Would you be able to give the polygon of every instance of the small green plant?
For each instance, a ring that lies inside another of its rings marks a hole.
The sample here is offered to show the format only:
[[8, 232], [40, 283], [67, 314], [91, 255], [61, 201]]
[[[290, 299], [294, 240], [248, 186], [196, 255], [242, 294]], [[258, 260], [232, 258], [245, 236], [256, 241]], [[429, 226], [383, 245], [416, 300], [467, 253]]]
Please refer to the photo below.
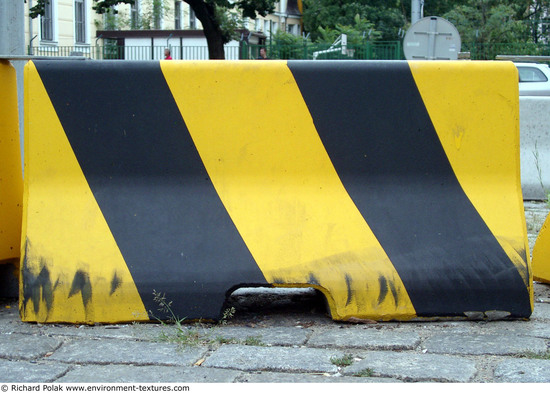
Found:
[[159, 305], [158, 310], [167, 316], [166, 322], [157, 317], [154, 313], [150, 312], [151, 316], [165, 326], [172, 323], [175, 327], [175, 334], [168, 334], [165, 332], [160, 333], [160, 339], [163, 341], [175, 342], [182, 345], [194, 346], [207, 343], [210, 341], [202, 335], [198, 328], [198, 324], [196, 324], [194, 328], [185, 326], [183, 324], [186, 318], [181, 318], [174, 313], [172, 309], [172, 302], [166, 300], [165, 294], [153, 290], [154, 301]]
[[354, 374], [353, 376], [360, 377], [372, 377], [374, 376], [374, 372], [372, 369], [368, 368], [363, 370], [362, 370], [359, 372]]
[[340, 358], [331, 358], [331, 363], [339, 367], [345, 367], [351, 365], [353, 362], [353, 356], [349, 354], [347, 354]]
[[532, 352], [526, 352], [520, 355], [520, 357], [531, 359], [537, 359], [546, 360], [550, 360], [550, 350], [543, 354]]
[[[156, 290], [153, 290], [153, 297], [154, 302], [158, 304], [158, 310], [168, 316], [168, 322], [174, 323], [177, 327], [181, 327], [181, 325], [185, 318], [180, 318], [176, 316], [172, 309], [171, 304], [172, 306], [172, 301], [167, 301], [164, 293], [157, 292]], [[150, 312], [151, 316], [159, 322], [164, 323], [163, 321], [154, 315], [154, 313]]]
[[220, 319], [219, 324], [224, 325], [226, 325], [228, 320], [229, 320], [235, 316], [236, 310], [234, 307], [230, 307], [230, 308], [224, 310], [221, 320]]
[[216, 342], [220, 344], [238, 344], [238, 341], [232, 338], [227, 338], [223, 336], [216, 336], [215, 341]]
[[227, 321], [233, 317], [236, 311], [234, 307], [229, 308], [224, 311], [221, 319], [217, 325], [211, 325], [207, 327], [199, 321], [198, 323], [183, 325], [187, 318], [181, 318], [175, 314], [172, 308], [172, 301], [167, 300], [165, 294], [153, 290], [154, 301], [159, 305], [158, 309], [166, 318], [161, 319], [149, 310], [149, 315], [165, 326], [172, 325], [175, 327], [174, 331], [160, 333], [160, 340], [165, 341], [174, 342], [186, 346], [208, 345], [217, 343], [220, 344], [234, 344], [257, 345], [262, 345], [260, 339], [250, 337], [246, 340], [242, 342], [234, 339], [224, 337], [220, 335], [214, 336], [216, 327], [227, 324]]
[[262, 342], [260, 337], [250, 336], [249, 336], [242, 342], [244, 345], [253, 346], [263, 346], [264, 344]]

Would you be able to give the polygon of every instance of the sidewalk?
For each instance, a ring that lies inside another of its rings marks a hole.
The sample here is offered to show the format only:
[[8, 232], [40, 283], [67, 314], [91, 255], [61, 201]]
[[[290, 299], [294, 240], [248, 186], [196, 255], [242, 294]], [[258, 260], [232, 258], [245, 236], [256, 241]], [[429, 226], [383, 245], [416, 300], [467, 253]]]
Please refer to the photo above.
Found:
[[[323, 299], [312, 290], [242, 289], [232, 295], [231, 304], [236, 310], [235, 316], [218, 325], [187, 325], [180, 331], [178, 344], [173, 340], [178, 331], [175, 325], [138, 324], [87, 326], [26, 324], [20, 321], [15, 300], [0, 300], [0, 382], [335, 382], [487, 382], [550, 382], [550, 285], [535, 283], [535, 309], [530, 321], [462, 321], [444, 320], [427, 322], [351, 324], [333, 322], [326, 314]], [[525, 203], [530, 247], [550, 209], [544, 203]]]

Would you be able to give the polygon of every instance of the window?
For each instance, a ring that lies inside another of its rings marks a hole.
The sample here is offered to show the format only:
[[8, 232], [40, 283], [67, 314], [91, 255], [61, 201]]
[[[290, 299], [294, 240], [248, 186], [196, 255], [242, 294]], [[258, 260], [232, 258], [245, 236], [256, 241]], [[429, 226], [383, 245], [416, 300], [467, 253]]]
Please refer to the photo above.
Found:
[[549, 80], [547, 78], [542, 71], [534, 67], [518, 67], [519, 77], [519, 82], [545, 82]]
[[135, 0], [133, 4], [131, 6], [131, 12], [130, 10], [131, 15], [131, 19], [130, 21], [132, 30], [133, 29], [139, 29], [140, 27], [140, 1], [142, 0]]
[[296, 24], [288, 24], [287, 27], [287, 32], [294, 35], [298, 35], [298, 25]]
[[85, 0], [74, 0], [75, 16], [75, 43], [86, 43], [86, 17]]
[[175, 29], [182, 29], [181, 18], [181, 9], [182, 11], [181, 5], [182, 7], [181, 1], [175, 1], [174, 8], [174, 16], [175, 20], [174, 21], [175, 25]]
[[48, 41], [54, 41], [53, 26], [53, 7], [52, 0], [46, 0], [44, 6], [44, 15], [40, 17], [41, 25], [41, 40]]
[[192, 29], [196, 29], [196, 18], [194, 10], [191, 7], [189, 10], [189, 28]]

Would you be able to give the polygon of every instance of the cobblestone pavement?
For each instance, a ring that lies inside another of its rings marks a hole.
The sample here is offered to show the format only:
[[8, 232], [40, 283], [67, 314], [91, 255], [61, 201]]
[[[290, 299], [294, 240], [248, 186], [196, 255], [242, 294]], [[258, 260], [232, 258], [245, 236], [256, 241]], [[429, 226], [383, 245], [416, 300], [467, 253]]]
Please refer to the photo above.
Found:
[[[448, 382], [550, 382], [550, 285], [535, 283], [535, 310], [529, 321], [457, 321], [453, 320], [351, 324], [333, 322], [327, 315], [323, 299], [312, 289], [241, 289], [230, 298], [231, 304], [236, 310], [235, 316], [225, 323], [213, 325], [185, 325], [179, 332], [179, 343], [173, 341], [178, 333], [176, 325], [138, 324], [88, 326], [25, 324], [19, 320], [16, 300], [0, 299], [0, 382], [324, 382], [385, 382], [396, 383], [425, 381]], [[544, 203], [525, 203], [526, 216], [531, 248], [549, 210]]]

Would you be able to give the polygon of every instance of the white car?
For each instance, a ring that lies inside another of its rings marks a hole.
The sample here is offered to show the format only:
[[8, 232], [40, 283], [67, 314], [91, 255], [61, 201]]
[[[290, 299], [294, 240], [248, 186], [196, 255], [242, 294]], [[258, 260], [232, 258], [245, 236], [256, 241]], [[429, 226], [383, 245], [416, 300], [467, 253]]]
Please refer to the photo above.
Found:
[[519, 74], [519, 96], [550, 96], [550, 68], [547, 64], [527, 63], [515, 63]]

